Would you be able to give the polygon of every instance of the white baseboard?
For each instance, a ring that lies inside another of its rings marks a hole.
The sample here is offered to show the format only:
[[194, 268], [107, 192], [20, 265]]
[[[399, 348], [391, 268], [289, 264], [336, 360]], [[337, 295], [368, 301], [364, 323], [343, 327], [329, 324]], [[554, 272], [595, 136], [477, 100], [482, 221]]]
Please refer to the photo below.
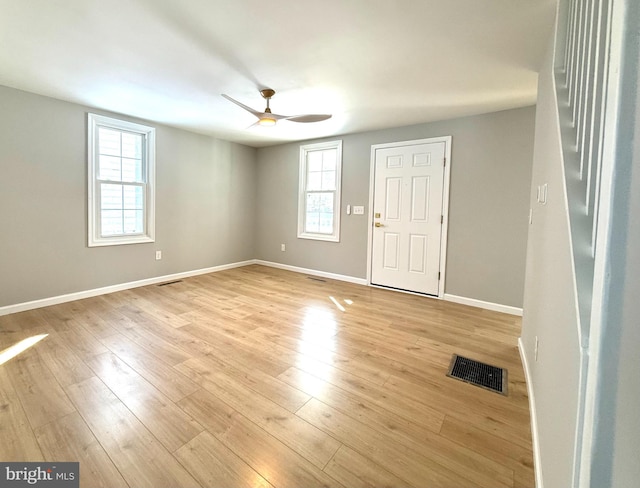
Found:
[[525, 376], [529, 401], [530, 416], [531, 420], [532, 444], [534, 460], [535, 484], [536, 488], [543, 488], [543, 482], [542, 475], [537, 422], [536, 405], [530, 372], [525, 350], [521, 336], [518, 340], [518, 347]]
[[[367, 280], [346, 275], [337, 274], [289, 265], [274, 262], [259, 260], [254, 260], [254, 264], [258, 264], [309, 275], [316, 276], [363, 285], [369, 285]], [[444, 294], [444, 300], [462, 304], [500, 312], [519, 316], [523, 316], [523, 309], [515, 307], [463, 297], [448, 294]], [[394, 290], [394, 291], [424, 296], [423, 294], [400, 290]], [[384, 289], [390, 289], [385, 287], [378, 287]], [[431, 297], [436, 299], [439, 297]], [[377, 285], [370, 285], [375, 287]]]
[[453, 295], [445, 293], [444, 300], [485, 309], [509, 314], [519, 316], [523, 316], [523, 309], [519, 308], [485, 301]]
[[[253, 259], [245, 261], [211, 267], [166, 275], [93, 289], [11, 305], [0, 307], [0, 316], [91, 297], [143, 286], [194, 276], [255, 264], [277, 268], [308, 275], [317, 276], [362, 285], [369, 285], [366, 279], [289, 265], [273, 262]], [[510, 314], [522, 316], [522, 309], [453, 295], [445, 294], [444, 300]]]
[[[262, 265], [286, 270], [309, 275], [316, 276], [348, 282], [361, 285], [369, 285], [366, 279], [305, 268], [273, 262], [260, 260], [253, 260], [254, 264]], [[462, 304], [500, 312], [519, 316], [523, 316], [523, 309], [515, 307], [463, 297], [448, 294], [444, 294], [444, 300]], [[422, 294], [399, 290], [393, 290], [395, 291], [424, 296], [426, 296]], [[388, 289], [385, 286], [379, 288]], [[375, 287], [377, 285], [370, 285]], [[439, 297], [432, 297], [436, 299]]]
[[299, 273], [322, 277], [342, 281], [363, 285], [367, 285], [367, 280], [362, 278], [358, 278], [350, 276], [321, 271], [273, 262], [260, 260], [254, 260], [252, 263], [267, 266], [282, 269]]
[[254, 260], [239, 262], [184, 272], [161, 276], [130, 282], [88, 290], [47, 298], [6, 306], [0, 307], [0, 316], [53, 305], [96, 296], [148, 285], [180, 279], [198, 275], [206, 274], [253, 264], [255, 264]]

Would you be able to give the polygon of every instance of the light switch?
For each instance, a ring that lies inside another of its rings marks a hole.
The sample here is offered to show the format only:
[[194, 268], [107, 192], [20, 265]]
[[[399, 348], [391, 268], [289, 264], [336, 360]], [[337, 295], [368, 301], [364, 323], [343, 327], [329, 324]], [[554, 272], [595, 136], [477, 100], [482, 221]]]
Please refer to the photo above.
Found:
[[356, 215], [364, 215], [364, 206], [353, 206], [353, 214]]

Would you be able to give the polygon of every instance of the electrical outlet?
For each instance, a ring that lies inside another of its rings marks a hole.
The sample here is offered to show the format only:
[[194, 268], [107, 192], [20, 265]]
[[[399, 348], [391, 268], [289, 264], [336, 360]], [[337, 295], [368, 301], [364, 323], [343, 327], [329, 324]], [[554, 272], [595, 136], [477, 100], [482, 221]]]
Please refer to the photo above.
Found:
[[162, 252], [161, 250], [157, 250], [155, 253], [155, 259], [157, 260], [161, 260], [162, 258]]
[[286, 246], [283, 242], [281, 245], [281, 251], [284, 252], [286, 251]]
[[537, 193], [536, 198], [537, 202], [543, 205], [546, 205], [547, 201], [548, 189], [548, 185], [549, 184], [545, 183], [542, 185], [538, 185], [537, 188]]
[[364, 215], [364, 206], [353, 206], [353, 214], [356, 215]]

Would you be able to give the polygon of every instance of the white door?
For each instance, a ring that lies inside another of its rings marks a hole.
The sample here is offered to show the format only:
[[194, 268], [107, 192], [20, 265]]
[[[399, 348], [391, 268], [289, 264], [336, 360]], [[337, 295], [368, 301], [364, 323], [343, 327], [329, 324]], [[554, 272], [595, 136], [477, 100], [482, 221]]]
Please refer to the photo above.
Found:
[[384, 286], [439, 296], [441, 245], [443, 222], [443, 201], [446, 145], [444, 141], [392, 147], [375, 148], [374, 163], [373, 231], [372, 242], [371, 283]]

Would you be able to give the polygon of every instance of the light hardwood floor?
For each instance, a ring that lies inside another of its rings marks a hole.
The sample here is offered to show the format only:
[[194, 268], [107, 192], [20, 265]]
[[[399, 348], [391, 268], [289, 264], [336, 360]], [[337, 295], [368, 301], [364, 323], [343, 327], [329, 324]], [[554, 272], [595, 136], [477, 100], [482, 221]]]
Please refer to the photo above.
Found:
[[[517, 317], [451, 303], [258, 266], [248, 266], [159, 286], [149, 286], [0, 317], [0, 350], [37, 333], [49, 336], [0, 367], [0, 461], [80, 461], [81, 487], [170, 487], [294, 487], [530, 488], [534, 487], [528, 401], [517, 345], [521, 321]], [[453, 352], [509, 369], [508, 398], [445, 376]]]

